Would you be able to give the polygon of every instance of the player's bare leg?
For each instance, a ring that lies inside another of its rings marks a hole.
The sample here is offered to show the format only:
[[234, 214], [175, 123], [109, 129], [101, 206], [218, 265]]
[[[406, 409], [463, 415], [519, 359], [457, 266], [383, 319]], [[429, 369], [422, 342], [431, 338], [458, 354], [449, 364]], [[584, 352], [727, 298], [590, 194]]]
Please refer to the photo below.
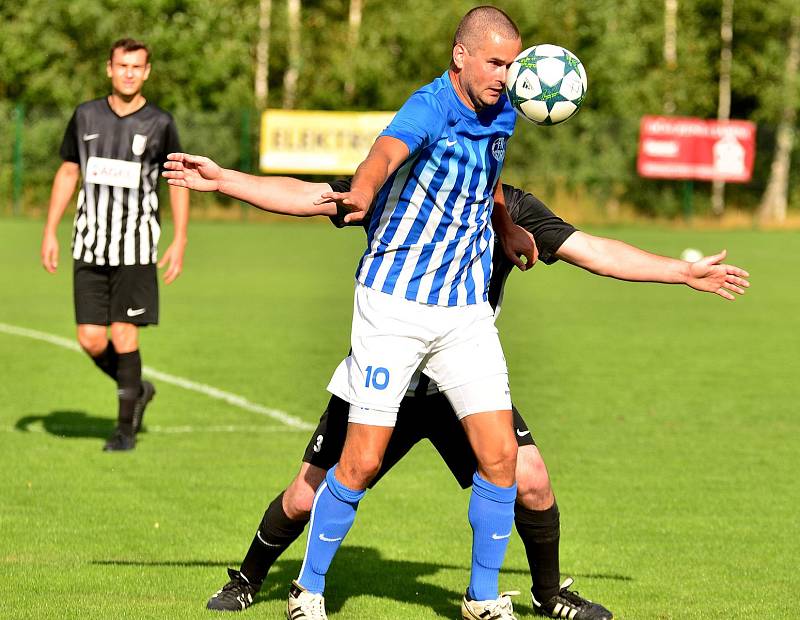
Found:
[[338, 481], [350, 489], [365, 490], [380, 469], [384, 455], [393, 431], [391, 427], [349, 423], [347, 434], [340, 461], [336, 467], [335, 475]]
[[502, 487], [511, 487], [515, 480], [516, 462], [518, 445], [514, 437], [513, 422], [513, 415], [511, 410], [505, 410], [472, 414], [464, 417], [461, 421], [478, 462], [478, 473], [487, 481]]
[[97, 366], [117, 383], [119, 406], [116, 430], [103, 447], [105, 451], [126, 451], [135, 448], [135, 434], [140, 425], [145, 406], [156, 392], [150, 383], [144, 390], [141, 379], [141, 360], [138, 350], [138, 329], [136, 325], [116, 322], [111, 325], [111, 339], [108, 338], [106, 327], [102, 325], [80, 324], [77, 331], [79, 344], [90, 355]]
[[77, 327], [77, 338], [80, 345], [85, 352], [93, 359], [98, 357], [107, 348], [109, 341], [107, 334], [107, 327], [103, 325], [79, 324]]
[[358, 505], [368, 485], [380, 469], [394, 427], [352, 423], [348, 424], [347, 433], [339, 463], [329, 470], [315, 497], [307, 548], [298, 579], [292, 583], [287, 603], [287, 618], [294, 620], [301, 618], [312, 620], [322, 620], [326, 618], [323, 595], [326, 575], [334, 556], [353, 523]]
[[514, 434], [513, 415], [511, 409], [470, 414], [460, 419], [479, 464], [474, 476], [469, 509], [469, 520], [473, 530], [473, 545], [470, 584], [462, 601], [462, 617], [466, 620], [478, 620], [485, 617], [514, 619], [513, 609], [508, 593], [498, 594], [498, 576], [513, 527], [515, 501], [517, 493], [515, 478], [518, 445]]
[[138, 350], [138, 328], [135, 324], [119, 322], [113, 322], [110, 328], [111, 336], [111, 340], [117, 352], [121, 354], [128, 353]]
[[[117, 383], [119, 398], [118, 425], [114, 433], [104, 446], [104, 450], [109, 451], [131, 450], [135, 446], [135, 442], [132, 424], [125, 425], [127, 411], [131, 408], [127, 398], [129, 390], [123, 391], [123, 386], [132, 383], [128, 379], [131, 354], [121, 359], [120, 352], [113, 340], [108, 338], [106, 325], [86, 324], [78, 324], [77, 329], [77, 338], [81, 347], [92, 359], [97, 367]], [[127, 338], [119, 343], [131, 347], [131, 334], [126, 334]], [[136, 335], [134, 332], [133, 337], [135, 342]]]
[[534, 608], [539, 615], [551, 617], [571, 617], [577, 620], [610, 620], [613, 616], [606, 608], [580, 596], [577, 592], [570, 591], [571, 578], [561, 584], [559, 560], [560, 517], [546, 466], [538, 449], [532, 445], [519, 447], [517, 459], [517, 503], [515, 507], [515, 525], [524, 545], [531, 572], [532, 584], [531, 594]]
[[317, 490], [324, 479], [327, 471], [304, 461], [298, 474], [283, 493], [282, 502], [282, 507], [287, 517], [293, 520], [308, 520]]
[[530, 510], [546, 510], [554, 504], [555, 500], [551, 485], [548, 471], [540, 452], [535, 445], [518, 447], [516, 466], [517, 494], [517, 503]]

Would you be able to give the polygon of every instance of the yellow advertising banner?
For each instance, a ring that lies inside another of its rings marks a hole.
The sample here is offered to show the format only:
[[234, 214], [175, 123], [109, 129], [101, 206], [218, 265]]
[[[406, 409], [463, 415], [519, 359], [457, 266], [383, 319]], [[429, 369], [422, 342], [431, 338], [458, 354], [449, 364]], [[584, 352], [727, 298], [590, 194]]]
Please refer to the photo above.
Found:
[[260, 170], [267, 173], [334, 174], [352, 174], [366, 156], [376, 137], [389, 124], [395, 112], [354, 112], [304, 111], [269, 109], [263, 112], [261, 122], [260, 155]]

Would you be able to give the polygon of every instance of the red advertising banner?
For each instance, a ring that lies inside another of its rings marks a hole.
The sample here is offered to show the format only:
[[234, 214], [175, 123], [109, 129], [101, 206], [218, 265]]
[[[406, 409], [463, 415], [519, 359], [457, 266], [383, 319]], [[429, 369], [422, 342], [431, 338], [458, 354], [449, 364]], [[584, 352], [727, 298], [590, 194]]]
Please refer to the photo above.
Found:
[[686, 117], [645, 116], [641, 119], [637, 169], [640, 176], [653, 178], [715, 180], [730, 182], [746, 182], [751, 179], [755, 154], [755, 140], [756, 124], [742, 120], [717, 121]]

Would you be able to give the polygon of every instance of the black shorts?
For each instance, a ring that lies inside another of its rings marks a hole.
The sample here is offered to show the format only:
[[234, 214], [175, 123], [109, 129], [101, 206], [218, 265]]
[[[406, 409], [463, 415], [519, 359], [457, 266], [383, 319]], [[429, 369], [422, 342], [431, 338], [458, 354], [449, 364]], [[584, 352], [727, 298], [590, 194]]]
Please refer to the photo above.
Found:
[[159, 303], [156, 264], [142, 265], [104, 266], [74, 260], [73, 284], [75, 315], [77, 324], [109, 325], [114, 322], [130, 323], [141, 326], [159, 323]]
[[[381, 468], [369, 486], [373, 486], [422, 439], [430, 440], [462, 488], [471, 487], [473, 476], [477, 468], [477, 462], [462, 425], [444, 395], [435, 394], [430, 396], [407, 397], [402, 400], [395, 428], [387, 448]], [[303, 461], [326, 470], [336, 464], [340, 458], [348, 425], [349, 403], [333, 395], [306, 449]], [[531, 433], [517, 409], [512, 406], [514, 419], [515, 434], [519, 446], [536, 445]]]

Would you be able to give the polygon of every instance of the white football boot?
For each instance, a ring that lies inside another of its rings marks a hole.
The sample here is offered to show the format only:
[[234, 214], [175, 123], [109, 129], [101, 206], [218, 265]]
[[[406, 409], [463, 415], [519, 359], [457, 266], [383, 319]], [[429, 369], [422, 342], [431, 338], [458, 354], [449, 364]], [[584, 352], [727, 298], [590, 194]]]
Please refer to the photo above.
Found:
[[324, 602], [324, 597], [320, 594], [315, 594], [308, 591], [300, 585], [297, 581], [293, 581], [290, 587], [287, 605], [286, 616], [287, 620], [327, 620]]
[[461, 611], [463, 620], [517, 620], [514, 615], [512, 602], [510, 596], [519, 595], [519, 591], [502, 592], [497, 599], [480, 601], [472, 599], [467, 591], [462, 600]]

